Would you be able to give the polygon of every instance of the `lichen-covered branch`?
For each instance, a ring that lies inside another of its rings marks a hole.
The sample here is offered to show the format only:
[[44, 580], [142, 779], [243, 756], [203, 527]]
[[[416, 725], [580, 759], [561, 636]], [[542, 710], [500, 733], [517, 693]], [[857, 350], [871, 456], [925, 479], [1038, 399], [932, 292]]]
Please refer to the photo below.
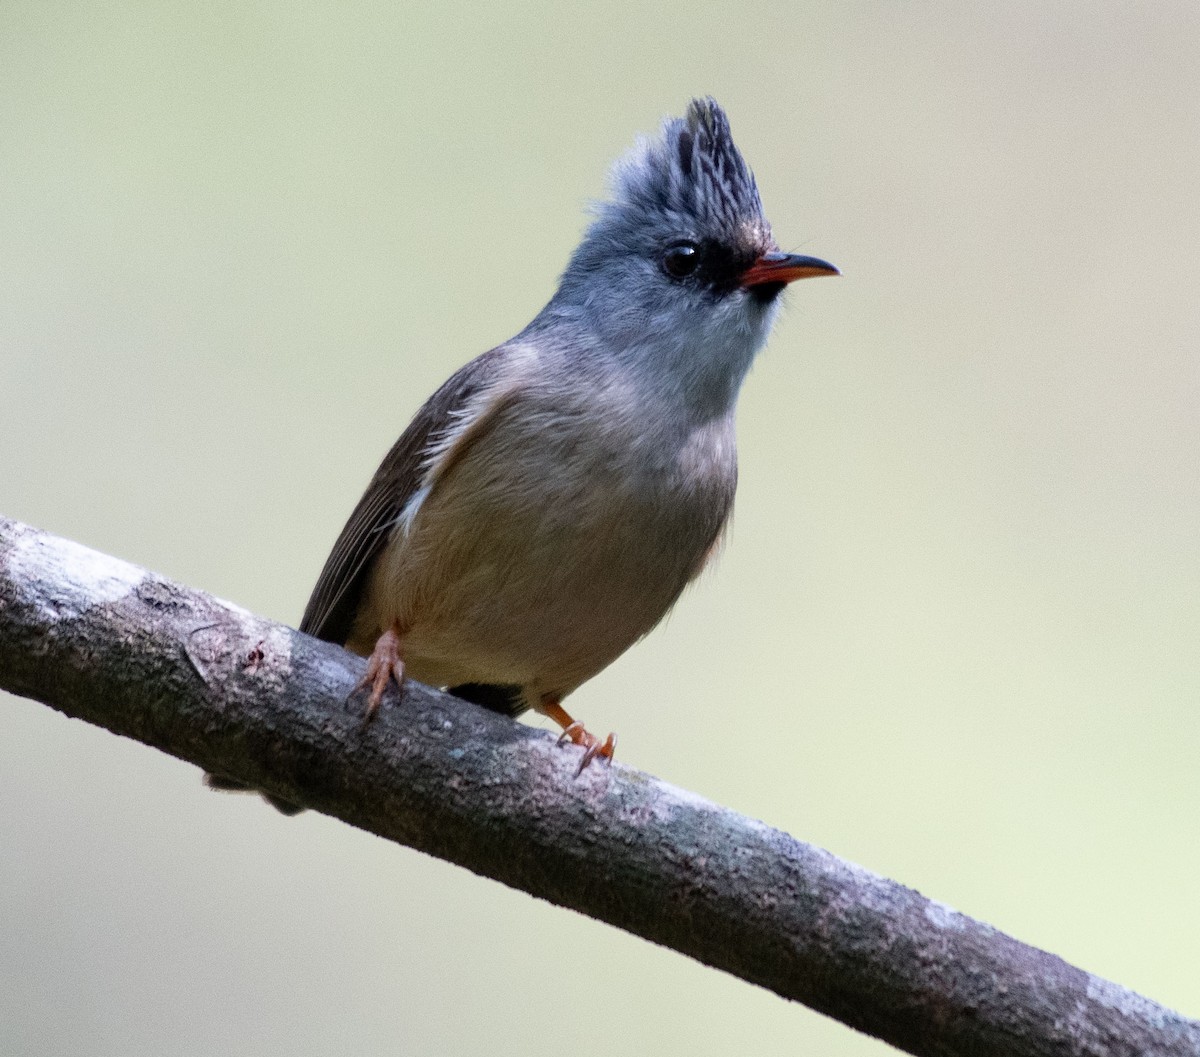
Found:
[[575, 749], [557, 747], [552, 736], [417, 684], [366, 726], [360, 704], [346, 704], [364, 662], [339, 649], [123, 562], [0, 517], [0, 686], [190, 762], [620, 927], [793, 999], [917, 1055], [1200, 1055], [1200, 1024], [814, 847], [630, 768], [593, 766], [575, 778]]

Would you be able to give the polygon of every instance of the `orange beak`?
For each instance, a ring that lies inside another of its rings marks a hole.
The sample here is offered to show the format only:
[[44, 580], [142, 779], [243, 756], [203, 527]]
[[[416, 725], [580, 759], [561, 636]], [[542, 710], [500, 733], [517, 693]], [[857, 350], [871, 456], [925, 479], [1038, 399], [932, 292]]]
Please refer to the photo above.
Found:
[[800, 279], [822, 276], [835, 276], [840, 274], [839, 270], [831, 264], [817, 258], [774, 251], [762, 254], [742, 275], [741, 285], [746, 288], [769, 283], [787, 284]]

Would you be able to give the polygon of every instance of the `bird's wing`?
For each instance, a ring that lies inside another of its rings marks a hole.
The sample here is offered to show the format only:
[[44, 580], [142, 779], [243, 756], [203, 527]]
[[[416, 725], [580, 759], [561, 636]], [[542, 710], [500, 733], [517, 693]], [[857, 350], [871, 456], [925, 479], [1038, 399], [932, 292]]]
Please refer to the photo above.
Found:
[[332, 548], [305, 609], [299, 630], [327, 641], [344, 644], [349, 638], [372, 562], [391, 538], [392, 531], [416, 492], [431, 481], [447, 458], [453, 460], [471, 436], [477, 435], [478, 420], [463, 423], [464, 412], [494, 381], [511, 348], [504, 344], [480, 356], [459, 370], [425, 403], [385, 457]]

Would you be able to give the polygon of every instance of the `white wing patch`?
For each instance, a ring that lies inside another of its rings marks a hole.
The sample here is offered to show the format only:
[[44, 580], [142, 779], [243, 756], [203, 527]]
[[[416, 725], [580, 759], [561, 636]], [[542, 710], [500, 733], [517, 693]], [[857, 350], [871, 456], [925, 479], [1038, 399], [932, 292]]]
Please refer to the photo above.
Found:
[[391, 525], [387, 526], [388, 529], [396, 528], [405, 536], [409, 535], [414, 520], [421, 506], [432, 490], [431, 484], [424, 484], [412, 494], [399, 515]]
[[523, 347], [510, 361], [511, 367], [503, 380], [483, 390], [464, 405], [449, 412], [447, 425], [431, 437], [420, 458], [421, 482], [391, 526], [408, 536], [422, 506], [440, 482], [477, 437], [486, 429], [492, 419], [525, 384], [528, 369], [535, 365], [537, 357], [533, 350]]

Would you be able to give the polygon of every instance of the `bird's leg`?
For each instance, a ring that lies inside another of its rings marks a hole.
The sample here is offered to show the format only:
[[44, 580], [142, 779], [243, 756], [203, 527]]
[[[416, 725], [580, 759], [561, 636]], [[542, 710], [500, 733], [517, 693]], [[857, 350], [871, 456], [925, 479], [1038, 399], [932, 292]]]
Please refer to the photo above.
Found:
[[586, 730], [582, 723], [574, 720], [562, 707], [556, 695], [544, 695], [536, 707], [537, 711], [551, 719], [563, 728], [559, 740], [559, 744], [569, 741], [584, 748], [584, 753], [576, 772], [577, 777], [592, 760], [599, 756], [610, 764], [615, 752], [616, 742], [616, 735], [610, 732], [603, 742]]
[[364, 717], [365, 722], [370, 722], [376, 714], [390, 681], [394, 680], [399, 691], [403, 687], [405, 676], [404, 663], [401, 654], [403, 631], [398, 621], [394, 623], [381, 635], [368, 659], [367, 669], [363, 677], [352, 692], [352, 696], [370, 689]]

